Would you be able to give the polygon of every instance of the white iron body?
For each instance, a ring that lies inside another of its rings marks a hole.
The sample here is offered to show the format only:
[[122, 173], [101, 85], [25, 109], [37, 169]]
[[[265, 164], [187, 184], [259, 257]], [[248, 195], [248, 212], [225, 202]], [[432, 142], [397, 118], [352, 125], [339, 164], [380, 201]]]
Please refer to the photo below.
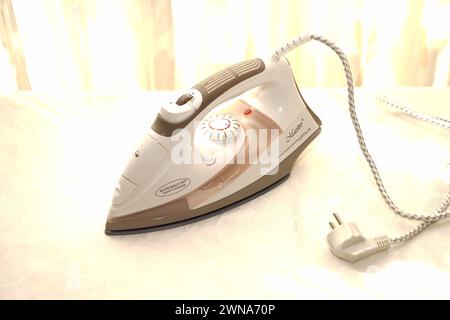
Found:
[[298, 90], [288, 61], [283, 58], [276, 62], [266, 59], [255, 59], [229, 67], [194, 86], [179, 98], [162, 107], [155, 122], [130, 160], [118, 183], [107, 220], [105, 232], [111, 234], [138, 232], [175, 226], [181, 223], [191, 222], [246, 199], [276, 183], [289, 175], [293, 164], [304, 148], [319, 134], [321, 123], [304, 102]]

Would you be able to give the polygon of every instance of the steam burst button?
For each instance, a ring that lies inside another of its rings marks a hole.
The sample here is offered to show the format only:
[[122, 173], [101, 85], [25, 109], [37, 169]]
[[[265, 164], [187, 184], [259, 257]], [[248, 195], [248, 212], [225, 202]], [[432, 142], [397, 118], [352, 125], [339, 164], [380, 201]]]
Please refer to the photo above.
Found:
[[193, 95], [191, 94], [184, 94], [182, 95], [177, 99], [176, 104], [180, 106], [186, 104], [188, 102], [193, 99]]

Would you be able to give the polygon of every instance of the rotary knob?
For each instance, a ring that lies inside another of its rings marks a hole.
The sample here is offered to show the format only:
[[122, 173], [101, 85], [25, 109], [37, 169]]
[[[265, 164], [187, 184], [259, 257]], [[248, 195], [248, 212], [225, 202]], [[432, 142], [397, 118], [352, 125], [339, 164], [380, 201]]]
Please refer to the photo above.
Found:
[[230, 142], [236, 140], [242, 132], [242, 128], [238, 120], [234, 116], [225, 114], [218, 114], [214, 115], [208, 116], [200, 123], [200, 128], [201, 134], [210, 140], [218, 142]]

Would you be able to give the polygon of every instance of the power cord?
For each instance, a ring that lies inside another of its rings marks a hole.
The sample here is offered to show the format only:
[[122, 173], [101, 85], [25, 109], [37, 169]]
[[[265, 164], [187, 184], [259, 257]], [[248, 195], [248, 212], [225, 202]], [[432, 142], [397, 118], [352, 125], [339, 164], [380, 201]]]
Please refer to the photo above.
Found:
[[[389, 237], [384, 235], [370, 239], [366, 239], [354, 223], [343, 223], [339, 216], [335, 213], [334, 216], [338, 224], [337, 227], [332, 221], [330, 224], [332, 230], [327, 237], [331, 251], [337, 256], [348, 261], [355, 262], [378, 252], [386, 250], [392, 245], [409, 240], [437, 221], [450, 217], [450, 180], [449, 183], [449, 190], [442, 202], [431, 215], [423, 214], [409, 213], [402, 210], [394, 203], [387, 192], [375, 163], [366, 145], [356, 112], [354, 97], [354, 90], [353, 79], [351, 69], [347, 58], [341, 49], [331, 41], [321, 36], [312, 34], [308, 34], [299, 37], [281, 47], [272, 54], [272, 61], [277, 62], [284, 55], [303, 44], [312, 40], [318, 41], [324, 44], [334, 51], [339, 57], [344, 68], [347, 82], [348, 102], [350, 115], [360, 148], [369, 166], [378, 189], [385, 202], [391, 209], [396, 214], [406, 219], [418, 221], [418, 225], [408, 232], [396, 237]], [[390, 102], [389, 105], [398, 109], [418, 119], [430, 122], [441, 126], [448, 129], [450, 125], [450, 120], [421, 114], [409, 108], [401, 106]]]
[[377, 97], [377, 100], [393, 108], [409, 115], [419, 120], [428, 122], [435, 125], [440, 126], [447, 129], [450, 129], [450, 120], [440, 117], [428, 115], [419, 112], [411, 108], [397, 103], [391, 100], [387, 96], [382, 95]]

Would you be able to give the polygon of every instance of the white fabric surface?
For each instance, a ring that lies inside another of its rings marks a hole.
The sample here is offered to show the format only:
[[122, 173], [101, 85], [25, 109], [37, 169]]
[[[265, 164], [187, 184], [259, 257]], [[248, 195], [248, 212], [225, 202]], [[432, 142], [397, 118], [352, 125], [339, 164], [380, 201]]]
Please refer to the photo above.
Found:
[[[171, 92], [140, 93], [128, 97], [76, 96], [52, 97], [43, 95], [18, 93], [0, 96], [0, 298], [213, 298], [450, 298], [450, 225], [448, 221], [441, 222], [410, 242], [355, 264], [340, 261], [330, 253], [326, 241], [332, 212], [338, 212], [345, 221], [356, 221], [366, 236], [393, 235], [406, 231], [415, 224], [393, 215], [381, 199], [358, 147], [347, 111], [345, 89], [303, 90], [304, 97], [323, 122], [323, 132], [301, 156], [287, 181], [262, 197], [216, 217], [184, 227], [152, 233], [116, 237], [104, 236], [104, 227], [114, 186], [131, 152], [149, 126], [161, 103]], [[356, 102], [367, 141], [393, 199], [403, 208], [415, 211], [431, 210], [439, 202], [447, 187], [444, 177], [446, 164], [450, 159], [449, 132], [398, 114], [376, 103], [374, 92], [357, 90]], [[449, 117], [450, 89], [414, 89], [382, 91], [393, 99], [434, 114]]]

